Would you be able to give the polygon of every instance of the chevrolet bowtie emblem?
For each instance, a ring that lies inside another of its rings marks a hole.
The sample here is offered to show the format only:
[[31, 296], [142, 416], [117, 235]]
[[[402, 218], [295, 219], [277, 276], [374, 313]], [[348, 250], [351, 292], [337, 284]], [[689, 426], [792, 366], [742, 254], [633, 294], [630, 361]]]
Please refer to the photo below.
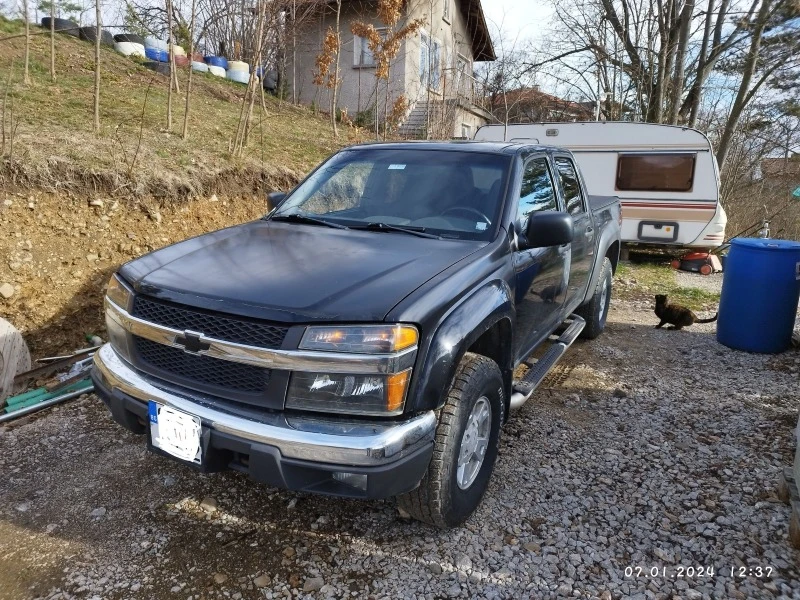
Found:
[[191, 354], [199, 354], [210, 349], [211, 344], [205, 341], [204, 335], [201, 333], [187, 330], [181, 335], [176, 336], [175, 340], [175, 344], [183, 347], [184, 351]]

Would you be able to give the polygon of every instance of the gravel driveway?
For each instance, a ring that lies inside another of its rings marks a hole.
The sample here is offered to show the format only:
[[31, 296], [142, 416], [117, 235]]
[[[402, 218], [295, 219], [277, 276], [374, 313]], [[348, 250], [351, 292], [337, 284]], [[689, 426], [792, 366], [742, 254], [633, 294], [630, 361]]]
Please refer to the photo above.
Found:
[[482, 506], [465, 527], [447, 533], [400, 519], [392, 503], [342, 500], [268, 489], [234, 472], [207, 476], [146, 452], [142, 440], [115, 425], [93, 395], [0, 430], [0, 598], [156, 598], [160, 599], [333, 597], [414, 598], [475, 597], [500, 598], [711, 598], [800, 597], [800, 556], [787, 543], [789, 509], [774, 496], [780, 471], [792, 461], [792, 431], [797, 420], [799, 351], [773, 357], [738, 353], [715, 343], [713, 323], [680, 331], [656, 330], [650, 303], [614, 303], [607, 332], [595, 342], [577, 344], [532, 400], [506, 425], [494, 478]]

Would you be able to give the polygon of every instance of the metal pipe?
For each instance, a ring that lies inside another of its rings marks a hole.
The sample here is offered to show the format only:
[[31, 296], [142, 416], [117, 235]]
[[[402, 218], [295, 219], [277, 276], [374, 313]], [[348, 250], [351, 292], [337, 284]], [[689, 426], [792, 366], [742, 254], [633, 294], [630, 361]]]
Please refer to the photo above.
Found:
[[89, 393], [94, 389], [94, 385], [81, 390], [70, 392], [61, 396], [56, 397], [44, 402], [0, 416], [0, 423], [2, 423], [31, 414], [43, 409], [77, 397], [84, 394]]

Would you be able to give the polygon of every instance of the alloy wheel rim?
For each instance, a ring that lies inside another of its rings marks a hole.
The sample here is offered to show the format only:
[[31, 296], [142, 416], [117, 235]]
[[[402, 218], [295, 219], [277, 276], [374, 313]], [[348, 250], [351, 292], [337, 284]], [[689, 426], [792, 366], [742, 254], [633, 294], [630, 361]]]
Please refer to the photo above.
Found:
[[469, 416], [459, 449], [456, 478], [459, 489], [466, 490], [473, 484], [480, 471], [488, 449], [492, 418], [490, 404], [487, 396], [481, 396], [475, 404]]
[[599, 315], [598, 315], [601, 326], [605, 321], [609, 286], [606, 280], [602, 288], [600, 300]]

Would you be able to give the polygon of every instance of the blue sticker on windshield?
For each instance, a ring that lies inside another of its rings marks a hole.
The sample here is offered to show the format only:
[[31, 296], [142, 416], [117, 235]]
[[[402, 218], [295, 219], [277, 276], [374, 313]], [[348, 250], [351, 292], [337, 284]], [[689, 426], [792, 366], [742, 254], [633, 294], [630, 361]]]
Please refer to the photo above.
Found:
[[479, 231], [485, 231], [487, 228], [487, 223], [483, 222], [480, 222], [476, 223], [475, 229]]
[[405, 164], [392, 164], [387, 168], [390, 170], [403, 170], [407, 167], [406, 166]]

